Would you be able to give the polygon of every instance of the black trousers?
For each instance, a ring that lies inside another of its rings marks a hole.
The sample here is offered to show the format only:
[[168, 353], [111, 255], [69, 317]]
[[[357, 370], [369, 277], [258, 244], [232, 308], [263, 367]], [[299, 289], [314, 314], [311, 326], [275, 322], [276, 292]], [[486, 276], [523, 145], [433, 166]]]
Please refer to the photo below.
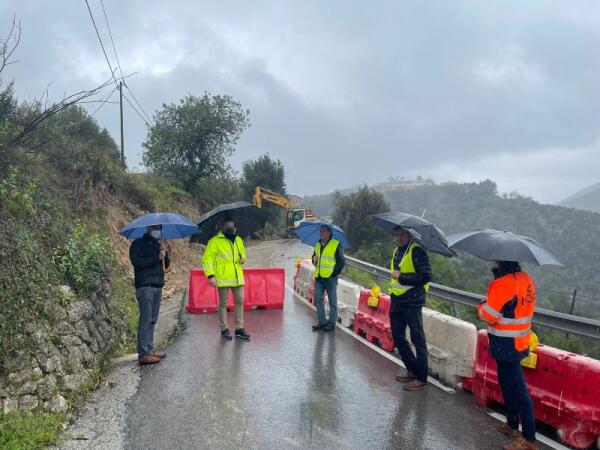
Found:
[[[420, 381], [427, 382], [428, 364], [428, 354], [426, 340], [423, 326], [422, 311], [422, 307], [402, 307], [390, 313], [390, 324], [394, 341], [402, 360], [408, 371], [414, 375]], [[416, 356], [405, 337], [407, 326], [410, 330], [410, 339], [416, 350]]]

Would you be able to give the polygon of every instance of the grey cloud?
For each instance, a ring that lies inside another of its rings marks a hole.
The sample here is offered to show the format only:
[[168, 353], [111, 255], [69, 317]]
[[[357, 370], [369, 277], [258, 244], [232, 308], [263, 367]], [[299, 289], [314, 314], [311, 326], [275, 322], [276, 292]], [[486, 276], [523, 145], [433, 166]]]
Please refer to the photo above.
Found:
[[[600, 61], [595, 54], [600, 42], [600, 9], [594, 1], [575, 3], [446, 1], [435, 4], [384, 2], [373, 5], [360, 2], [168, 2], [105, 2], [124, 71], [140, 70], [129, 83], [149, 113], [190, 93], [230, 93], [251, 111], [252, 126], [243, 137], [232, 163], [239, 168], [242, 161], [267, 151], [287, 165], [289, 189], [299, 193], [323, 192], [359, 182], [376, 182], [391, 176], [438, 172], [437, 179], [485, 176], [506, 180], [506, 157], [525, 161], [534, 173], [541, 160], [558, 148], [565, 154], [597, 146], [600, 96]], [[103, 70], [98, 80], [109, 75], [83, 2], [12, 2], [0, 6], [3, 18], [15, 11], [24, 24], [20, 64], [11, 68], [20, 98], [41, 92], [48, 81], [54, 81], [54, 94], [94, 85], [94, 74]], [[557, 200], [594, 176], [571, 165], [573, 173], [564, 175], [556, 165], [547, 164], [544, 173], [532, 178], [527, 170], [517, 172], [513, 184], [544, 200]], [[127, 113], [127, 157], [131, 164], [138, 165], [146, 128], [130, 109]], [[98, 122], [118, 137], [118, 110], [109, 104], [98, 115]], [[91, 0], [98, 23], [104, 27], [99, 1]], [[504, 163], [497, 169], [484, 166], [498, 159]], [[103, 34], [109, 52], [108, 36]]]

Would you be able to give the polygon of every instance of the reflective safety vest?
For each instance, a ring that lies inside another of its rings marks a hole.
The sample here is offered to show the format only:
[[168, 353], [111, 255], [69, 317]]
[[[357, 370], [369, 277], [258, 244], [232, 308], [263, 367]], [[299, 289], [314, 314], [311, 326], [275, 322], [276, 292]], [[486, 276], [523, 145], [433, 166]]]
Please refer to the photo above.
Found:
[[514, 339], [514, 347], [520, 353], [529, 347], [531, 332], [531, 325], [536, 302], [536, 290], [532, 278], [526, 273], [522, 271], [505, 275], [492, 281], [489, 286], [486, 301], [479, 305], [478, 312], [480, 318], [488, 322], [488, 334], [495, 336]]
[[314, 274], [315, 280], [319, 277], [327, 279], [331, 277], [335, 268], [336, 260], [335, 256], [337, 249], [340, 244], [338, 240], [332, 238], [327, 242], [323, 248], [320, 241], [315, 245], [315, 253], [318, 259]]
[[217, 287], [235, 287], [245, 285], [243, 269], [240, 260], [242, 257], [246, 260], [246, 254], [243, 241], [238, 235], [233, 242], [225, 236], [223, 232], [219, 232], [217, 235], [210, 239], [202, 257], [202, 267], [207, 278], [211, 276], [215, 276], [217, 283]]
[[[405, 274], [416, 273], [413, 261], [413, 249], [417, 247], [421, 247], [421, 245], [413, 241], [411, 241], [402, 258], [399, 267], [399, 271]], [[390, 282], [388, 293], [396, 296], [400, 296], [415, 286], [401, 285], [398, 279], [392, 278]], [[399, 248], [396, 247], [392, 255], [390, 266], [390, 273], [394, 273], [394, 261]], [[424, 285], [426, 293], [429, 289], [429, 283]]]

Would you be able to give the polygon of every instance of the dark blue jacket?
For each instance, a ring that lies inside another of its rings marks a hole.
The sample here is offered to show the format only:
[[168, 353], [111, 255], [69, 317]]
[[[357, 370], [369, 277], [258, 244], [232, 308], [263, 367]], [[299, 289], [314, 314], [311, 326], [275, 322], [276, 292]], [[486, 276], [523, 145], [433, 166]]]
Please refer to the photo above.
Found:
[[[160, 247], [160, 243], [146, 232], [143, 237], [133, 241], [130, 247], [129, 254], [131, 262], [134, 267], [135, 288], [150, 286], [151, 287], [164, 287], [164, 274], [162, 268], [162, 264], [159, 258]], [[165, 257], [165, 267], [169, 268], [170, 262], [168, 252]]]

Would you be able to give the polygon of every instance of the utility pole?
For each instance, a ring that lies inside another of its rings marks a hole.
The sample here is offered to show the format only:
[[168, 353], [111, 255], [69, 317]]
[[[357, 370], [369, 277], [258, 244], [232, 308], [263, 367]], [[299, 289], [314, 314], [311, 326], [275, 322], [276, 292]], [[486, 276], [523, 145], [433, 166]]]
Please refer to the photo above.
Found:
[[124, 133], [123, 110], [123, 91], [122, 93], [123, 85], [123, 81], [119, 81], [120, 104], [120, 120], [121, 154], [121, 158], [122, 164], [124, 169], [126, 169], [125, 161], [124, 148]]

